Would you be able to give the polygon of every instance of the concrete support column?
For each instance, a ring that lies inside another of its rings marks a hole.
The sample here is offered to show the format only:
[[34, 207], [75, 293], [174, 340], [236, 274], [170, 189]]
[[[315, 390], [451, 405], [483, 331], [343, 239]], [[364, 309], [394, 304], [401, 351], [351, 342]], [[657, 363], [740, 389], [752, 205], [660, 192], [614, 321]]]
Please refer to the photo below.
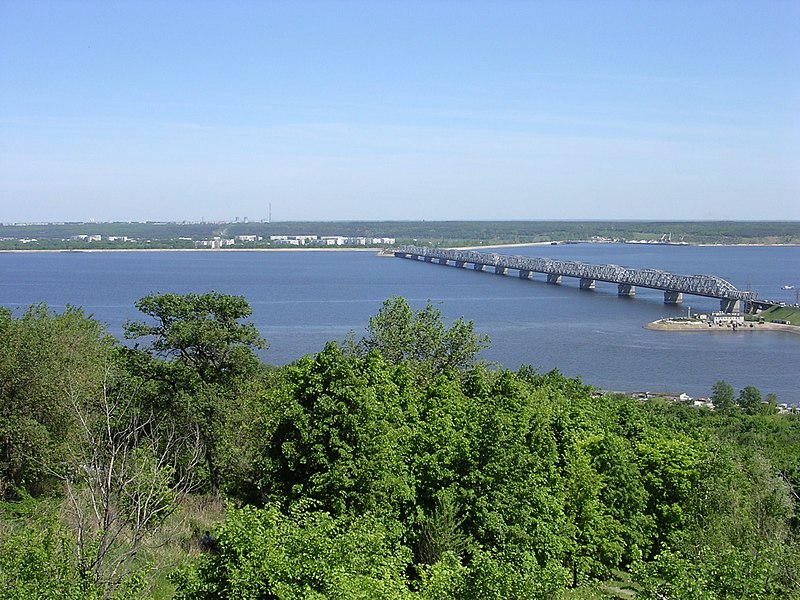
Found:
[[477, 263], [475, 263], [473, 268], [474, 268], [475, 271], [483, 271], [485, 266], [485, 265]]
[[561, 275], [557, 274], [548, 274], [547, 277], [547, 282], [548, 284], [559, 285], [561, 282]]
[[465, 266], [465, 262], [463, 261], [457, 261], [456, 260], [455, 265], [458, 268], [462, 268]]
[[531, 279], [532, 277], [532, 271], [526, 270], [520, 270], [519, 274], [519, 278], [524, 279]]
[[595, 289], [596, 285], [595, 280], [590, 278], [580, 278], [580, 289], [585, 290], [591, 290]]
[[429, 256], [424, 256], [423, 259], [423, 261], [427, 262], [431, 262], [433, 261], [433, 257]]
[[499, 266], [496, 266], [494, 270], [495, 274], [501, 275], [505, 275], [507, 270], [507, 268]]
[[438, 258], [438, 263], [441, 265], [447, 265], [447, 259], [445, 258]]
[[720, 299], [720, 311], [727, 313], [738, 313], [740, 310], [740, 301], [732, 299]]
[[664, 304], [681, 304], [683, 301], [683, 294], [679, 292], [675, 291], [664, 291]]
[[635, 297], [635, 286], [628, 284], [618, 284], [618, 296], [623, 297]]

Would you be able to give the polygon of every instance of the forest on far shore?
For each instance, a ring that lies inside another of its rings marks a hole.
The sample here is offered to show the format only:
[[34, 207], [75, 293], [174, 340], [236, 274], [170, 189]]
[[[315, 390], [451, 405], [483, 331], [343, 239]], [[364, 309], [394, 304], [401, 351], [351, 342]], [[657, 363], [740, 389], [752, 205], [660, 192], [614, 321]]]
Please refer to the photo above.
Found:
[[[383, 221], [283, 222], [237, 220], [233, 222], [94, 222], [19, 224], [0, 224], [0, 250], [83, 249], [194, 248], [196, 242], [217, 237], [233, 239], [240, 235], [262, 237], [257, 241], [238, 241], [231, 248], [271, 248], [270, 236], [334, 236], [376, 238], [394, 238], [398, 244], [427, 244], [439, 246], [488, 246], [504, 244], [558, 241], [669, 241], [673, 243], [701, 244], [800, 244], [800, 222], [796, 221]], [[101, 236], [100, 240], [71, 239], [78, 236]]]
[[642, 401], [618, 395], [600, 395], [579, 380], [527, 366], [511, 371], [482, 363], [476, 356], [490, 343], [465, 320], [447, 321], [433, 305], [414, 311], [402, 297], [390, 298], [370, 321], [364, 337], [331, 342], [322, 350], [281, 368], [261, 363], [256, 352], [268, 344], [248, 319], [252, 312], [246, 298], [214, 293], [149, 295], [136, 302], [142, 318], [125, 324], [125, 343], [110, 337], [101, 324], [76, 307], [57, 313], [40, 304], [19, 315], [0, 309], [0, 597], [12, 599], [407, 599], [727, 599], [800, 598], [800, 415], [778, 414], [756, 399], [755, 387], [737, 392], [720, 380], [710, 389], [719, 405], [712, 411], [654, 399]]

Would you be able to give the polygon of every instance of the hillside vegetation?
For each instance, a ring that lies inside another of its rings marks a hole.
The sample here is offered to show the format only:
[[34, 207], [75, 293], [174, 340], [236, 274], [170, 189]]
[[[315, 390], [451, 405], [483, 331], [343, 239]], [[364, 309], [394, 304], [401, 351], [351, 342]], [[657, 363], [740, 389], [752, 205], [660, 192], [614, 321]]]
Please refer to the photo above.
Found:
[[800, 419], [754, 401], [757, 390], [744, 389], [738, 399], [723, 381], [713, 391], [729, 401], [717, 412], [658, 401], [642, 402], [615, 395], [598, 396], [579, 380], [526, 367], [514, 372], [481, 364], [474, 357], [489, 342], [461, 319], [448, 326], [433, 306], [414, 312], [402, 298], [388, 299], [362, 338], [333, 343], [287, 367], [261, 365], [254, 350], [266, 344], [248, 320], [251, 308], [243, 298], [212, 294], [147, 296], [136, 303], [143, 319], [125, 326], [129, 345], [122, 345], [77, 308], [57, 314], [40, 305], [19, 316], [0, 311], [0, 493], [0, 597], [9, 598], [447, 599], [588, 598], [796, 598], [800, 593], [800, 495]]

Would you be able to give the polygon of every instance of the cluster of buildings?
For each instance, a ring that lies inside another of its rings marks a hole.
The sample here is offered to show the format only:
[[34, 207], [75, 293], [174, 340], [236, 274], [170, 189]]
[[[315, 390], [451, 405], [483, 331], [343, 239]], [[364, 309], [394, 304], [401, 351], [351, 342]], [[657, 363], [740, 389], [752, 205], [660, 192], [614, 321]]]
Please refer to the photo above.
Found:
[[[378, 237], [325, 236], [307, 235], [274, 235], [269, 237], [269, 245], [286, 246], [322, 247], [339, 246], [351, 247], [356, 246], [391, 245], [396, 243], [396, 238]], [[252, 235], [241, 235], [231, 238], [225, 238], [218, 236], [212, 239], [195, 241], [195, 247], [211, 248], [213, 249], [236, 245], [238, 243], [253, 243], [265, 241], [262, 236]]]
[[[660, 398], [693, 406], [696, 408], [704, 408], [714, 410], [714, 404], [710, 398], [694, 398], [684, 392], [678, 395], [665, 393], [641, 392], [635, 392], [628, 395], [632, 398], [642, 400], [656, 398]], [[785, 403], [780, 403], [775, 406], [779, 414], [796, 414], [798, 411], [798, 407]], [[762, 400], [762, 404], [766, 405], [769, 404], [767, 400]]]
[[356, 246], [379, 245], [391, 245], [395, 244], [395, 238], [377, 237], [364, 237], [330, 236], [302, 235], [290, 236], [280, 235], [278, 236], [270, 236], [270, 240], [271, 244], [302, 246]]
[[[88, 235], [83, 234], [79, 235], [75, 235], [61, 241], [80, 241], [90, 243], [103, 241], [103, 236], [96, 234]], [[132, 242], [136, 240], [127, 236], [107, 236], [105, 241], [114, 242]]]

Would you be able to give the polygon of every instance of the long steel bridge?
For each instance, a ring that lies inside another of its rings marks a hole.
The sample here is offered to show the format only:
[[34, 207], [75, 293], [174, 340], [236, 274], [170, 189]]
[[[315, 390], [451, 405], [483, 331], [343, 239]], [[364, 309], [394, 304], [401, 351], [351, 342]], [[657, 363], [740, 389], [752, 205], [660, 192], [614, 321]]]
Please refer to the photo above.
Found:
[[546, 258], [535, 258], [473, 251], [409, 246], [403, 246], [393, 249], [396, 257], [418, 260], [463, 268], [470, 266], [479, 272], [491, 267], [496, 274], [506, 275], [509, 270], [517, 271], [520, 278], [530, 279], [537, 273], [545, 275], [547, 283], [560, 285], [562, 276], [580, 279], [580, 289], [594, 289], [597, 281], [618, 284], [618, 296], [631, 297], [635, 296], [636, 287], [663, 290], [665, 304], [681, 304], [684, 294], [716, 298], [720, 299], [720, 310], [724, 312], [738, 312], [743, 302], [745, 310], [752, 310], [760, 304], [772, 304], [768, 302], [760, 302], [752, 292], [739, 290], [726, 280], [714, 275], [682, 275], [655, 269], [633, 269], [611, 264], [592, 264], [576, 261], [569, 261]]

